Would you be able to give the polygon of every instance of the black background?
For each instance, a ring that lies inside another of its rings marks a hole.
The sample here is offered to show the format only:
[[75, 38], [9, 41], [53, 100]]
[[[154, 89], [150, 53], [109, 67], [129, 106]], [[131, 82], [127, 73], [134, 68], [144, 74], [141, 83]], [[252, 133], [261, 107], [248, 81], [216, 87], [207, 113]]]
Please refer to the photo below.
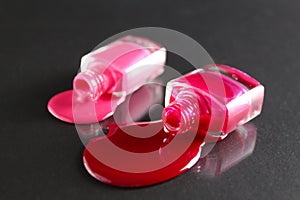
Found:
[[[183, 199], [298, 199], [300, 195], [299, 147], [300, 141], [299, 110], [300, 34], [300, 2], [296, 0], [270, 0], [260, 1], [256, 0], [246, 1], [236, 0], [218, 1], [214, 0], [194, 1], [143, 1], [139, 0], [123, 1], [67, 1], [63, 0], [57, 1], [2, 1], [0, 3], [0, 62], [1, 68], [0, 89], [1, 93], [0, 104], [1, 111], [0, 160], [0, 199], [9, 199], [147, 199], [164, 199], [168, 197]], [[187, 173], [167, 182], [149, 187], [136, 189], [123, 189], [109, 186], [95, 180], [85, 171], [81, 159], [83, 147], [74, 126], [60, 122], [47, 112], [46, 105], [50, 97], [56, 93], [71, 88], [72, 79], [77, 72], [80, 58], [97, 44], [108, 37], [121, 31], [142, 26], [153, 26], [171, 28], [187, 34], [202, 44], [217, 63], [230, 63], [251, 74], [266, 86], [266, 95], [262, 115], [253, 121], [257, 128], [257, 139], [254, 154], [215, 179], [198, 178], [193, 174]]]

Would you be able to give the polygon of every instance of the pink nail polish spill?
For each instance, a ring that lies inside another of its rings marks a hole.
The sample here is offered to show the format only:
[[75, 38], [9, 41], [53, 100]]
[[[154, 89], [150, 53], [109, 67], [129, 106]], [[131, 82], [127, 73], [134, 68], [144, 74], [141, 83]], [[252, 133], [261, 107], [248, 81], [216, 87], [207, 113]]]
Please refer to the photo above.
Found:
[[65, 122], [72, 123], [77, 123], [81, 124], [92, 123], [96, 122], [101, 121], [112, 115], [119, 103], [121, 98], [116, 97], [111, 94], [105, 94], [99, 97], [96, 101], [84, 102], [76, 102], [76, 117], [74, 120], [74, 109], [72, 104], [73, 94], [74, 96], [73, 90], [69, 90], [64, 92], [59, 93], [51, 98], [47, 106], [50, 113], [57, 118]]
[[264, 92], [264, 87], [257, 81], [248, 75], [234, 68], [224, 65], [212, 65], [194, 71], [186, 75], [171, 81], [168, 83], [166, 92], [165, 107], [162, 116], [165, 128], [170, 131], [177, 131], [182, 134], [190, 129], [198, 128], [199, 130], [206, 131], [213, 135], [219, 136], [221, 135], [225, 137], [228, 133], [232, 131], [238, 126], [247, 122], [260, 114], [262, 108]]
[[163, 125], [161, 121], [151, 122], [138, 123], [134, 125], [123, 126], [109, 125], [109, 133], [105, 136], [93, 139], [89, 142], [84, 151], [83, 156], [84, 166], [91, 175], [98, 180], [104, 183], [116, 186], [131, 187], [146, 186], [162, 182], [177, 176], [189, 169], [197, 162], [200, 156], [201, 146], [203, 143], [203, 134], [197, 134], [192, 132], [189, 134], [179, 134], [172, 136], [163, 130]]

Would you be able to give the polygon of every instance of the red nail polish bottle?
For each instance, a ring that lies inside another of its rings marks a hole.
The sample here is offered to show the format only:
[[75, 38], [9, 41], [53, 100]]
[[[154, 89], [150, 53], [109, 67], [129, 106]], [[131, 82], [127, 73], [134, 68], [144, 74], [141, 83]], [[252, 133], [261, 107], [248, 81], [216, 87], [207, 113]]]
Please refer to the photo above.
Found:
[[171, 132], [184, 133], [191, 129], [195, 129], [205, 131], [215, 136], [225, 136], [232, 131], [238, 126], [247, 122], [260, 114], [262, 108], [264, 93], [264, 87], [256, 80], [240, 70], [225, 65], [217, 64], [203, 67], [174, 80], [170, 81], [167, 85], [165, 103], [165, 108], [162, 114], [165, 129]]

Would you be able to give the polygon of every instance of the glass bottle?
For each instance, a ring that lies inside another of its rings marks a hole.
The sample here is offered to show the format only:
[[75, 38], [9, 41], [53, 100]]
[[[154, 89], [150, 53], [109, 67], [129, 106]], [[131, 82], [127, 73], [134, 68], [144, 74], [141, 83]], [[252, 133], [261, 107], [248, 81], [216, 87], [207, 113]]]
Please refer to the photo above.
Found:
[[171, 81], [167, 84], [165, 102], [165, 107], [163, 111], [162, 116], [164, 127], [168, 132], [184, 133], [192, 129], [206, 131], [214, 136], [225, 136], [232, 131], [238, 126], [247, 122], [260, 114], [262, 108], [264, 93], [264, 87], [256, 80], [240, 70], [224, 65], [219, 64], [217, 65], [209, 65], [194, 71]]
[[74, 78], [73, 85], [74, 90], [81, 101], [91, 100], [95, 100], [104, 93], [108, 93], [120, 97], [124, 97], [137, 89], [147, 82], [154, 79], [164, 71], [164, 65], [166, 58], [166, 49], [158, 44], [148, 39], [134, 36], [125, 36], [82, 57], [81, 62], [81, 72]]

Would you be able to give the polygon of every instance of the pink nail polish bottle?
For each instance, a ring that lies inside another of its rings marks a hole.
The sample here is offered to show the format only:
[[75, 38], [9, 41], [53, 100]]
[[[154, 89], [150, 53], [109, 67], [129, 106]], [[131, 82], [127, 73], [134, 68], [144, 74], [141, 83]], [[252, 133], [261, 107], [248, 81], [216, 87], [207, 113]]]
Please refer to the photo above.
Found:
[[131, 93], [144, 84], [149, 81], [152, 80], [164, 71], [164, 65], [166, 58], [166, 49], [148, 39], [134, 36], [127, 36], [117, 40], [82, 57], [81, 64], [81, 72], [74, 78], [73, 85], [74, 90], [81, 101], [91, 100], [95, 100], [104, 93], [107, 93], [115, 95], [119, 97], [124, 97]]
[[264, 87], [256, 80], [240, 70], [224, 65], [217, 64], [203, 67], [174, 80], [170, 81], [167, 85], [165, 101], [165, 109], [163, 110], [162, 117], [165, 129], [171, 132], [184, 133], [192, 129], [206, 131], [212, 135], [224, 137], [238, 126], [247, 122], [260, 114], [262, 108], [264, 93]]

